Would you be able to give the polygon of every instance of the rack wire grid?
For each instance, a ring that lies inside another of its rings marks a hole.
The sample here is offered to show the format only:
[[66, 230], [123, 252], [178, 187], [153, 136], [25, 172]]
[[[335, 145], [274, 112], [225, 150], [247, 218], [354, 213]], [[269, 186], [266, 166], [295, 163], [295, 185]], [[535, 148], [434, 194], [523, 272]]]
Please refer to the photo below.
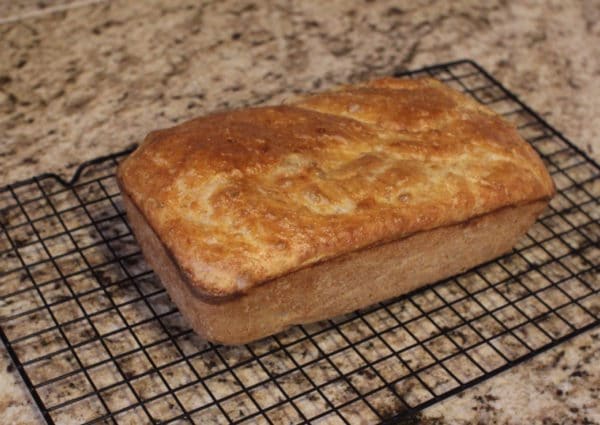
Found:
[[472, 270], [404, 296], [341, 317], [295, 328], [246, 346], [228, 347], [211, 344], [192, 332], [144, 260], [127, 223], [113, 172], [126, 151], [84, 163], [69, 183], [50, 173], [4, 187], [0, 192], [0, 308], [1, 338], [47, 423], [302, 423], [366, 423], [396, 420], [470, 387], [598, 324], [600, 311], [598, 268], [599, 258], [599, 166], [514, 96], [476, 63], [464, 60], [400, 74], [408, 77], [431, 75], [470, 95], [508, 118], [542, 156], [559, 190], [550, 207], [511, 253]]

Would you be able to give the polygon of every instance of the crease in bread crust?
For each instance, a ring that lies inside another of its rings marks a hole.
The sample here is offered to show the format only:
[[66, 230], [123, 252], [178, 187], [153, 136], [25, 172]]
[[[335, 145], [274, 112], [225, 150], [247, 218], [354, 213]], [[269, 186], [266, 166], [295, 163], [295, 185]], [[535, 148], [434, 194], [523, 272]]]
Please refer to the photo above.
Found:
[[432, 79], [404, 80], [387, 78], [305, 97], [289, 105], [243, 109], [201, 117], [166, 130], [151, 133], [140, 147], [118, 167], [118, 182], [144, 216], [195, 292], [208, 298], [225, 299], [286, 274], [349, 253], [402, 238], [415, 233], [462, 222], [498, 209], [553, 197], [554, 185], [539, 157], [510, 124], [484, 106]]

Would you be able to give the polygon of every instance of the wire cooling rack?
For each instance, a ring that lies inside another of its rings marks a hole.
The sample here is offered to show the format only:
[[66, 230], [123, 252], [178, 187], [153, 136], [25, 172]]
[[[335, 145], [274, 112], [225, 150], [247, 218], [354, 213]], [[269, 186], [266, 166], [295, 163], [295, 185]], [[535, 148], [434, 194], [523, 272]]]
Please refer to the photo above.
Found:
[[82, 165], [69, 183], [50, 173], [0, 189], [0, 336], [47, 423], [299, 423], [359, 423], [397, 420], [490, 377], [600, 323], [599, 269], [599, 167], [480, 67], [471, 61], [460, 61], [402, 74], [408, 76], [431, 75], [465, 92], [507, 117], [543, 157], [559, 190], [549, 209], [509, 255], [406, 296], [331, 320], [295, 328], [247, 346], [223, 347], [201, 340], [189, 328], [142, 257], [125, 218], [114, 174], [116, 165], [128, 152], [103, 157]]

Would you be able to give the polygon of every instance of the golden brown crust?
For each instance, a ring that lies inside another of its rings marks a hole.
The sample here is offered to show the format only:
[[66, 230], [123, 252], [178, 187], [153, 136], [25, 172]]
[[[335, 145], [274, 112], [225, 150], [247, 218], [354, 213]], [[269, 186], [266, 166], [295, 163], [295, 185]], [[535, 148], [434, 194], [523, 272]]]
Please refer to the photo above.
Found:
[[432, 79], [402, 80], [387, 78], [299, 99], [290, 105], [236, 110], [195, 119], [169, 129], [151, 133], [139, 149], [119, 166], [119, 183], [142, 213], [196, 291], [217, 297], [246, 292], [259, 284], [307, 266], [369, 246], [402, 238], [410, 234], [456, 223], [511, 205], [518, 205], [553, 196], [554, 186], [539, 157], [508, 123], [473, 100]]

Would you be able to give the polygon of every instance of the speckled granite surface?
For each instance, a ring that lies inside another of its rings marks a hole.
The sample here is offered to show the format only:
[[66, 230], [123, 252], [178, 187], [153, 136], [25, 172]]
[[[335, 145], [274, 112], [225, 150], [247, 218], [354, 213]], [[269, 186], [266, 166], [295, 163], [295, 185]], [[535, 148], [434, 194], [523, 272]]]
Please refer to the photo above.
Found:
[[[0, 24], [0, 161], [0, 184], [50, 170], [69, 176], [80, 161], [127, 147], [153, 128], [162, 127], [211, 110], [265, 102], [278, 102], [291, 92], [312, 90], [394, 71], [471, 56], [596, 159], [600, 157], [600, 4], [594, 0], [571, 2], [437, 2], [424, 1], [401, 5], [391, 2], [209, 2], [161, 1], [138, 3], [123, 1], [102, 2]], [[439, 423], [600, 423], [600, 330], [596, 329], [424, 411], [421, 420]], [[0, 364], [0, 423], [35, 423], [40, 420], [3, 349]], [[2, 14], [26, 13], [38, 6], [23, 0], [24, 7], [0, 7]]]

